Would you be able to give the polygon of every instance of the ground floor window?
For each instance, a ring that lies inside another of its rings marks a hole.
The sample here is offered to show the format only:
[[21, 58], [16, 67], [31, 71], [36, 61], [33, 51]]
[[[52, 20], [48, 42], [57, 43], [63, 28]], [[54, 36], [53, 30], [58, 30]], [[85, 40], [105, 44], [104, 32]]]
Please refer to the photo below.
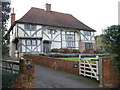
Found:
[[37, 40], [26, 40], [26, 45], [29, 46], [36, 46], [37, 44]]
[[75, 46], [74, 35], [67, 35], [66, 38], [66, 43], [68, 48], [74, 48]]
[[91, 43], [85, 43], [85, 49], [93, 49], [93, 44]]

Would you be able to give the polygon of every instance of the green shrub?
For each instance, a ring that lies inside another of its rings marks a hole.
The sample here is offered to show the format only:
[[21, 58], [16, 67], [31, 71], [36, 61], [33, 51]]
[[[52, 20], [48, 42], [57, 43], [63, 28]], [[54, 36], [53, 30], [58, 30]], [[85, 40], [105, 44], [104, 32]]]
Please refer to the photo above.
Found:
[[16, 79], [19, 74], [17, 73], [11, 73], [4, 71], [2, 71], [2, 88], [11, 88], [12, 84], [14, 83]]

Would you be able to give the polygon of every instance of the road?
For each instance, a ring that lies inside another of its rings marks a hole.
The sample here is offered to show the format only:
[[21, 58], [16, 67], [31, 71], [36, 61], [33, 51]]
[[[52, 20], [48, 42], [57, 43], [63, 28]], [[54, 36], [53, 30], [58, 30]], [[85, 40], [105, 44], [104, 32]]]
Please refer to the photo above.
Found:
[[86, 77], [81, 76], [66, 72], [52, 69], [47, 67], [36, 65], [35, 66], [35, 88], [100, 88], [98, 87], [99, 83], [95, 80], [93, 78], [93, 80], [89, 78], [84, 78]]

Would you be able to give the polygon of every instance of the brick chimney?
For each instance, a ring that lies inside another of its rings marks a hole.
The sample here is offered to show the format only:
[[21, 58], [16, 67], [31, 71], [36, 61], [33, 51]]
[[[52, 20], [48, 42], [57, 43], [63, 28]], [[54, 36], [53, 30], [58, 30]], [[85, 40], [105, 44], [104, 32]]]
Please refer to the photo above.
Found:
[[51, 4], [46, 3], [45, 5], [46, 7], [46, 11], [49, 11], [47, 12], [51, 11]]
[[13, 25], [15, 21], [15, 17], [14, 8], [12, 9], [11, 18], [11, 25]]

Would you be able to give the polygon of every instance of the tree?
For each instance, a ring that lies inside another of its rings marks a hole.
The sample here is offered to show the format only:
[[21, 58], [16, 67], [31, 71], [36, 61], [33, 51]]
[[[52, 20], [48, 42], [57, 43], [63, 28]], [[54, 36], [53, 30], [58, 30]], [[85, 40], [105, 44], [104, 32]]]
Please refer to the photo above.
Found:
[[104, 40], [105, 46], [105, 50], [110, 53], [113, 57], [114, 59], [113, 60], [113, 64], [117, 66], [118, 66], [118, 67], [120, 71], [120, 25], [113, 25], [109, 27], [105, 30]]
[[10, 2], [9, 1], [5, 1], [0, 3], [3, 3], [1, 4], [2, 8], [2, 26], [1, 27], [2, 29], [0, 33], [3, 33], [1, 34], [2, 36], [2, 53], [4, 56], [7, 52], [8, 54], [8, 48], [5, 44], [5, 40], [8, 38], [4, 37], [5, 31], [7, 31], [7, 22], [9, 18], [9, 14], [11, 10], [10, 6]]

